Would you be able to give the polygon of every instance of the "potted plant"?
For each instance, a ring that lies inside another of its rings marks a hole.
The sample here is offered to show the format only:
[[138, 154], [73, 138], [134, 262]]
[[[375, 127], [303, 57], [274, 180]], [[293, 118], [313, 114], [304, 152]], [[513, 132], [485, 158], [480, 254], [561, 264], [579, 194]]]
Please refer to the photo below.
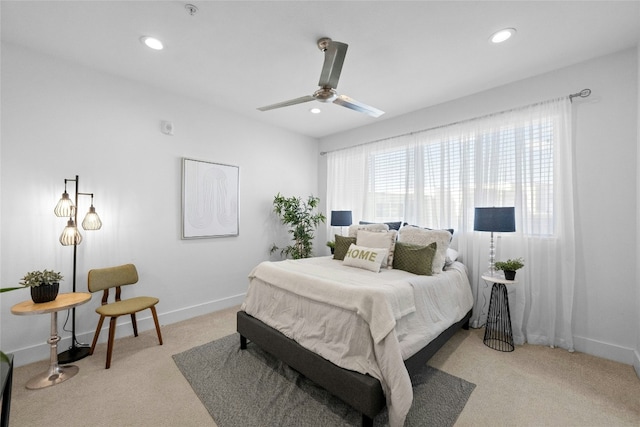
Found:
[[279, 248], [274, 244], [271, 249], [270, 253], [280, 250], [281, 256], [289, 256], [294, 259], [307, 258], [312, 256], [312, 245], [314, 236], [314, 232], [318, 225], [325, 222], [326, 218], [322, 213], [313, 213], [317, 207], [320, 199], [311, 195], [306, 202], [299, 197], [293, 197], [287, 198], [278, 193], [273, 199], [274, 211], [279, 217], [283, 224], [290, 226], [289, 233], [292, 234], [293, 244], [283, 248]]
[[31, 289], [31, 296], [34, 303], [40, 303], [52, 301], [56, 298], [58, 293], [60, 280], [64, 280], [60, 272], [45, 269], [42, 271], [35, 271], [29, 272], [21, 279], [20, 284]]
[[524, 266], [524, 260], [521, 258], [514, 259], [508, 259], [505, 261], [499, 261], [495, 263], [495, 269], [504, 271], [505, 279], [510, 280], [515, 280], [516, 271]]
[[325, 244], [330, 248], [331, 252], [331, 254], [334, 254], [335, 248], [335, 241], [329, 241]]

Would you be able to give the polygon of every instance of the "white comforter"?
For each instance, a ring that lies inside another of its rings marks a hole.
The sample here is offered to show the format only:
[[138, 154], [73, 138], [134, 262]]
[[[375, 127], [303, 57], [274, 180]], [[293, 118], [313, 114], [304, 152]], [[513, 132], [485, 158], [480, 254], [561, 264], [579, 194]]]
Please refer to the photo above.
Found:
[[419, 276], [399, 270], [383, 270], [377, 273], [346, 266], [330, 257], [319, 257], [295, 261], [267, 262], [259, 264], [250, 275], [250, 284], [242, 309], [312, 351], [344, 368], [371, 375], [380, 380], [386, 397], [391, 426], [401, 426], [411, 405], [412, 397], [411, 383], [403, 361], [414, 354], [452, 324], [458, 321], [471, 309], [473, 301], [465, 267], [456, 262], [444, 272], [433, 276]]

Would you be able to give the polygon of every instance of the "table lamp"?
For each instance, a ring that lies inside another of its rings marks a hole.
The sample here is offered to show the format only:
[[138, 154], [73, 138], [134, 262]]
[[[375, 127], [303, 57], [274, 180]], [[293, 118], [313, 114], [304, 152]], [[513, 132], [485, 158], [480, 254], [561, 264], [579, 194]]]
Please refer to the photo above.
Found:
[[495, 257], [494, 232], [515, 232], [515, 207], [475, 207], [474, 230], [479, 231], [491, 232], [489, 259], [489, 273], [493, 276], [495, 272]]

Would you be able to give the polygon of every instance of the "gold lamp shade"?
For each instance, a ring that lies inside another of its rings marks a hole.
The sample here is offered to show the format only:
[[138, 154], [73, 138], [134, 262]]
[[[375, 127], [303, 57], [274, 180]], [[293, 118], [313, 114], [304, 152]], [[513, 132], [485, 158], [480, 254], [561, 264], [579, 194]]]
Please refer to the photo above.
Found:
[[67, 246], [80, 244], [82, 240], [82, 236], [77, 228], [73, 219], [69, 219], [67, 225], [63, 231], [61, 235], [59, 240], [62, 245]]
[[83, 229], [88, 230], [98, 230], [102, 227], [102, 222], [97, 214], [93, 205], [90, 208], [83, 221], [82, 224]]
[[65, 190], [61, 198], [54, 209], [55, 215], [59, 217], [69, 217], [73, 215], [73, 210], [75, 206], [74, 205], [69, 196], [65, 188]]

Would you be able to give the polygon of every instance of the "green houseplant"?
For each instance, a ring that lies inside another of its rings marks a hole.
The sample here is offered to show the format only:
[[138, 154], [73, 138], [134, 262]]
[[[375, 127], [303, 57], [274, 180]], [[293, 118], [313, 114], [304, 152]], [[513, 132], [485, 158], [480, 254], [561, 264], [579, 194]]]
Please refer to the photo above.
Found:
[[319, 203], [320, 199], [311, 195], [304, 201], [299, 197], [285, 197], [278, 193], [274, 198], [273, 204], [275, 213], [277, 214], [283, 224], [291, 227], [288, 231], [292, 236], [293, 244], [280, 248], [274, 244], [269, 252], [273, 253], [279, 250], [282, 257], [290, 257], [294, 259], [307, 258], [312, 256], [312, 247], [315, 230], [320, 223], [325, 223], [326, 217], [321, 212], [314, 212]]
[[[49, 299], [49, 301], [54, 300], [57, 295], [59, 287], [59, 281], [64, 279], [61, 273], [50, 270], [45, 270], [41, 271], [35, 271], [27, 273], [20, 281], [21, 286], [17, 287], [12, 287], [0, 288], [0, 293], [2, 293], [29, 287], [32, 291], [32, 299], [36, 302], [47, 302], [45, 301], [36, 301], [39, 297], [34, 298], [34, 290], [37, 288], [45, 291], [41, 291], [39, 292], [49, 296], [53, 294], [53, 298]], [[0, 351], [0, 359], [2, 362], [9, 363], [9, 360], [6, 354]], [[39, 291], [35, 291], [37, 296]]]
[[505, 277], [508, 280], [514, 280], [515, 278], [516, 271], [524, 266], [524, 260], [521, 258], [517, 258], [513, 259], [508, 259], [505, 261], [499, 261], [495, 263], [495, 269], [504, 271]]
[[45, 269], [41, 271], [35, 271], [29, 272], [21, 279], [20, 284], [26, 287], [30, 287], [32, 299], [35, 303], [40, 303], [52, 301], [57, 297], [59, 286], [59, 282], [64, 279], [60, 272]]
[[330, 248], [331, 252], [331, 254], [334, 254], [335, 248], [335, 241], [327, 241], [326, 246]]

